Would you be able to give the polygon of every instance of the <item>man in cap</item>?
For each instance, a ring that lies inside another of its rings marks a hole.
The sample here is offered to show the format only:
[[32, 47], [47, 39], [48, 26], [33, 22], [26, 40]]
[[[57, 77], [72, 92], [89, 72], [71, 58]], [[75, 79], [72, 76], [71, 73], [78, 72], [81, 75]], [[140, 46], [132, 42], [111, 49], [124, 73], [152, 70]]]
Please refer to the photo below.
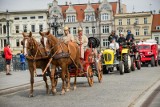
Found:
[[111, 34], [108, 38], [108, 40], [111, 44], [113, 37], [117, 43], [118, 36], [116, 35], [114, 30], [112, 30]]
[[64, 43], [68, 44], [70, 42], [74, 42], [74, 36], [70, 34], [69, 35], [69, 30], [68, 26], [65, 26], [64, 29], [64, 34], [61, 39], [65, 42]]
[[120, 36], [118, 40], [119, 45], [120, 45], [126, 41], [125, 36], [124, 38], [122, 31], [119, 36]]
[[127, 30], [127, 34], [126, 39], [127, 42], [133, 42], [134, 40], [134, 35], [130, 33], [132, 32], [129, 30]]
[[80, 26], [78, 29], [78, 36], [75, 37], [75, 39], [76, 43], [80, 46], [81, 50], [80, 48], [81, 56], [81, 58], [85, 59], [84, 58], [84, 54], [85, 48], [88, 44], [88, 40], [87, 36], [83, 35], [83, 30]]

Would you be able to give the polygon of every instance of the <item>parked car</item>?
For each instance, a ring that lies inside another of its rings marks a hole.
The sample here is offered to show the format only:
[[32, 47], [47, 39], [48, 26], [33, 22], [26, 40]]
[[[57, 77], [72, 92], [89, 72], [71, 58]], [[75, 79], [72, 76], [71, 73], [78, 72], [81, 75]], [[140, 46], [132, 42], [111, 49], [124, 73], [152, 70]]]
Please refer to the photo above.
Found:
[[140, 54], [141, 58], [142, 65], [143, 64], [148, 64], [146, 65], [151, 64], [152, 68], [153, 67], [158, 65], [158, 46], [155, 40], [149, 39], [151, 40], [145, 40], [147, 41], [138, 43], [138, 50]]

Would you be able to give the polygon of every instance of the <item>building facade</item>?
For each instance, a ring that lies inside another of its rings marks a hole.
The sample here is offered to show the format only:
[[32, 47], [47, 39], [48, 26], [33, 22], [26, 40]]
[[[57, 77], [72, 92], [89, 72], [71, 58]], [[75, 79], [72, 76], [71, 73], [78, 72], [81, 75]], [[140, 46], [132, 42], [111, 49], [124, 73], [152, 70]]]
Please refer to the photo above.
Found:
[[[22, 32], [26, 31], [28, 34], [31, 30], [33, 36], [39, 41], [40, 39], [39, 31], [42, 30], [42, 31], [46, 29], [48, 25], [47, 22], [47, 11], [45, 10], [33, 10], [29, 11], [18, 11], [10, 12], [8, 13], [9, 21], [9, 38], [10, 46], [13, 52], [15, 52], [12, 54], [20, 53], [20, 52], [22, 49], [22, 47], [20, 43], [22, 40], [23, 39]], [[7, 38], [8, 34], [7, 33], [6, 12], [2, 12], [1, 14], [0, 12], [0, 51], [3, 51], [4, 45], [8, 42]]]
[[116, 14], [115, 17], [115, 29], [117, 32], [118, 35], [121, 32], [123, 32], [125, 37], [127, 34], [127, 30], [131, 30], [132, 34], [134, 34], [134, 36], [137, 42], [141, 40], [151, 39], [149, 38], [151, 38], [151, 34], [152, 22], [153, 16], [151, 12], [136, 12], [138, 13], [132, 12], [134, 13], [130, 13]]
[[[41, 10], [19, 11], [11, 11], [7, 13], [5, 12], [1, 12], [0, 15], [0, 51], [3, 51], [4, 45], [7, 43], [8, 39], [7, 19], [9, 22], [9, 38], [10, 46], [14, 54], [21, 53], [19, 52], [23, 49], [20, 43], [23, 39], [22, 32], [26, 31], [25, 32], [29, 33], [31, 30], [31, 32], [38, 42], [40, 39], [39, 31], [45, 31], [49, 29], [51, 33], [52, 33], [56, 36], [60, 36], [63, 35], [63, 27], [67, 25], [70, 29], [70, 33], [76, 36], [77, 34], [78, 27], [82, 27], [83, 29], [83, 33], [88, 37], [97, 37], [100, 41], [101, 42], [100, 49], [106, 48], [108, 45], [108, 35], [109, 37], [111, 31], [115, 29], [114, 22], [114, 15], [118, 13], [119, 11], [119, 7], [120, 7], [118, 2], [109, 2], [106, 0], [101, 1], [103, 2], [94, 3], [90, 3], [90, 1], [87, 2], [89, 3], [83, 4], [75, 4], [67, 3], [64, 5], [58, 5], [58, 4], [57, 0], [53, 0], [53, 2], [48, 5], [49, 8], [45, 10]], [[121, 12], [124, 13], [126, 12], [126, 5], [122, 4], [121, 5]]]
[[155, 39], [160, 46], [160, 14], [154, 14], [153, 17], [152, 30], [152, 39]]
[[[118, 2], [109, 2], [106, 0], [101, 1], [103, 2], [95, 3], [90, 3], [90, 1], [89, 0], [87, 4], [76, 4], [66, 3], [66, 5], [58, 5], [58, 4], [57, 0], [53, 0], [53, 3], [50, 3], [49, 6], [49, 16], [48, 16], [50, 21], [49, 22], [50, 24], [48, 25], [54, 25], [55, 16], [56, 17], [58, 17], [57, 22], [58, 22], [60, 23], [56, 25], [59, 25], [68, 26], [70, 30], [70, 33], [76, 36], [77, 34], [78, 27], [82, 27], [83, 29], [83, 34], [87, 36], [88, 37], [97, 37], [100, 41], [101, 43], [100, 48], [102, 49], [108, 47], [108, 37], [110, 34], [113, 29], [114, 31], [114, 15], [119, 12], [118, 8], [119, 6]], [[122, 13], [125, 12], [126, 12], [126, 6], [124, 5], [122, 5]], [[52, 26], [54, 27], [49, 26], [51, 27], [51, 30], [55, 31], [56, 27]], [[59, 28], [62, 30], [61, 32], [63, 32], [63, 28], [64, 27]], [[63, 21], [61, 20], [64, 20], [64, 24], [59, 24], [63, 22]], [[52, 12], [55, 10], [57, 10], [56, 12]], [[55, 14], [52, 14], [53, 13]], [[59, 21], [58, 20], [59, 18]], [[53, 23], [50, 23], [51, 22]]]

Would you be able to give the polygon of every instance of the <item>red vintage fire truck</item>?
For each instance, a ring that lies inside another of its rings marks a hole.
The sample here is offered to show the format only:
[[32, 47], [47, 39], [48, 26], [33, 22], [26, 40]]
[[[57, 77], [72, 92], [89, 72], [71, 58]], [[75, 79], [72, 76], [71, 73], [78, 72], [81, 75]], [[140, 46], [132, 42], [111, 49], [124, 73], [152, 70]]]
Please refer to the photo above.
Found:
[[158, 46], [156, 41], [152, 39], [148, 39], [150, 40], [146, 40], [145, 42], [141, 41], [142, 42], [138, 43], [138, 49], [141, 57], [141, 61], [143, 65], [150, 64], [151, 64], [152, 68], [153, 67], [158, 65]]

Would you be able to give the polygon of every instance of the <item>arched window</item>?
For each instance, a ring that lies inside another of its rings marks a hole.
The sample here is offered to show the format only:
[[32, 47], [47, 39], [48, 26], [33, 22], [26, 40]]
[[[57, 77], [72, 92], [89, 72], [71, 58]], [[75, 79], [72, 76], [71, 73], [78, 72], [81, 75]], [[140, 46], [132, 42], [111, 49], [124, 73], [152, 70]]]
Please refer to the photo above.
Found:
[[6, 34], [6, 25], [3, 25], [3, 33]]

